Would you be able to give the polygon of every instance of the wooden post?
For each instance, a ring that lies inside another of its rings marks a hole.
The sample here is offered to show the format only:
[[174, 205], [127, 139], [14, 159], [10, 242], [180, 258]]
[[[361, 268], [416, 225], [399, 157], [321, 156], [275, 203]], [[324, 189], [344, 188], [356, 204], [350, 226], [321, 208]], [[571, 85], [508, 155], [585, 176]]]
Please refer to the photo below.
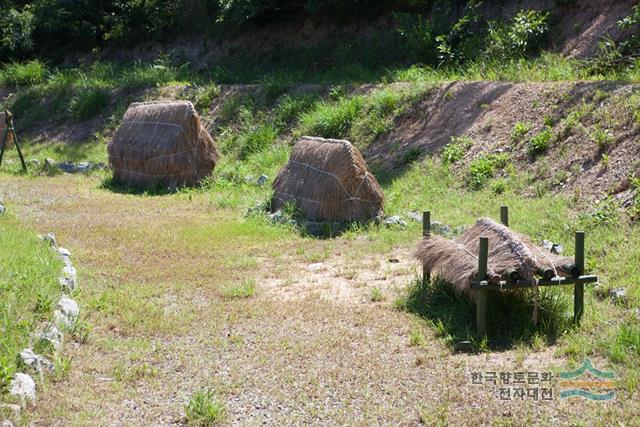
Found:
[[509, 220], [508, 207], [503, 205], [503, 206], [500, 207], [500, 215], [501, 223], [507, 227], [509, 226]]
[[10, 131], [13, 138], [13, 143], [15, 144], [22, 166], [23, 172], [27, 172], [27, 167], [19, 145], [17, 137], [13, 125], [13, 117], [11, 113], [7, 110], [4, 111], [5, 115], [6, 126], [2, 141], [2, 146], [0, 150], [0, 165], [2, 164], [2, 160], [3, 156], [7, 143], [7, 138]]
[[[423, 239], [428, 239], [430, 236], [431, 223], [430, 216], [430, 211], [423, 211]], [[423, 280], [423, 285], [430, 281], [430, 272], [426, 269], [423, 263], [423, 275], [422, 282]]]
[[[480, 339], [486, 335], [487, 317], [487, 297], [488, 290], [481, 288], [477, 290], [477, 314], [476, 318], [477, 334]], [[477, 281], [479, 282], [487, 280], [488, 250], [488, 237], [480, 237], [479, 247], [478, 268], [478, 272]]]
[[[580, 271], [579, 275], [583, 275], [585, 270], [585, 249], [584, 245], [585, 233], [582, 231], [576, 231], [575, 236], [575, 266]], [[584, 283], [576, 283], [574, 286], [574, 321], [576, 324], [580, 324], [584, 309]]]

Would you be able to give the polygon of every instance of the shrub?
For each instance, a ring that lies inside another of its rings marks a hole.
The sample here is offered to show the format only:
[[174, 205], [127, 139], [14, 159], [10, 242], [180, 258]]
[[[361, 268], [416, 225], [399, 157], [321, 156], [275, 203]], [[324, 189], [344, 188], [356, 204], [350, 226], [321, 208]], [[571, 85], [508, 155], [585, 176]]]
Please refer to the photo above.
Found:
[[599, 126], [595, 126], [590, 132], [590, 136], [591, 140], [595, 143], [600, 150], [606, 149], [611, 142], [613, 138], [613, 136], [610, 131]]
[[489, 27], [486, 43], [485, 53], [489, 56], [503, 59], [507, 59], [523, 57], [536, 52], [542, 47], [549, 30], [548, 21], [549, 13], [533, 10], [521, 10], [514, 16], [509, 24], [505, 24], [500, 22], [492, 22]]
[[441, 155], [443, 164], [452, 164], [456, 162], [462, 158], [467, 150], [469, 148], [473, 145], [473, 141], [470, 137], [466, 136], [452, 136], [449, 144], [446, 145], [443, 150]]
[[74, 118], [78, 120], [87, 120], [93, 118], [98, 114], [108, 105], [110, 98], [109, 92], [106, 88], [100, 87], [89, 87], [81, 89], [73, 95], [69, 105], [69, 111]]
[[511, 134], [511, 138], [513, 142], [518, 142], [522, 140], [527, 133], [532, 129], [532, 124], [518, 121], [514, 126], [514, 128]]
[[552, 136], [552, 132], [551, 128], [547, 127], [545, 129], [529, 140], [529, 145], [528, 150], [530, 155], [535, 156], [544, 152], [549, 148], [551, 142]]
[[20, 11], [12, 8], [7, 12], [3, 11], [0, 20], [0, 53], [4, 53], [6, 56], [16, 58], [23, 57], [30, 52], [34, 47], [32, 35], [34, 28], [34, 17], [30, 7], [26, 6]]
[[43, 82], [46, 74], [46, 67], [40, 60], [33, 60], [21, 63], [11, 63], [4, 66], [0, 72], [0, 81], [2, 85], [21, 85], [28, 86], [37, 84]]
[[469, 184], [472, 189], [478, 189], [484, 186], [487, 181], [494, 176], [496, 168], [504, 168], [508, 162], [508, 156], [505, 154], [493, 154], [485, 155], [483, 154], [474, 159], [469, 166]]

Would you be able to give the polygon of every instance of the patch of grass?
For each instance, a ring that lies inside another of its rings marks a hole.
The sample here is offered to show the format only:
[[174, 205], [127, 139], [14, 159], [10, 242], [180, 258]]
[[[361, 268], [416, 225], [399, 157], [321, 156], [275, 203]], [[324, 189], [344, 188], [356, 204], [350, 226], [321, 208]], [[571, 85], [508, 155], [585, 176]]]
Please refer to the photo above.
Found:
[[529, 123], [518, 121], [514, 126], [514, 128], [511, 133], [511, 138], [513, 142], [519, 142], [532, 130], [532, 125]]
[[223, 289], [223, 296], [226, 298], [242, 298], [240, 299], [248, 298], [253, 296], [255, 292], [255, 280], [251, 279], [248, 279], [239, 284], [229, 286]]
[[94, 117], [104, 110], [110, 100], [110, 93], [105, 87], [88, 87], [81, 89], [76, 93], [72, 97], [69, 104], [69, 110], [73, 118], [80, 120], [87, 120]]
[[9, 63], [4, 65], [0, 71], [0, 85], [11, 86], [29, 86], [41, 83], [45, 80], [47, 72], [46, 65], [37, 59], [21, 63]]
[[410, 332], [409, 337], [409, 345], [413, 347], [418, 347], [424, 345], [425, 341], [424, 337], [420, 331], [416, 329], [412, 329]]
[[46, 243], [39, 241], [34, 231], [26, 230], [11, 214], [0, 215], [0, 246], [2, 250], [2, 261], [0, 265], [0, 328], [3, 332], [0, 336], [0, 392], [7, 387], [7, 380], [16, 371], [16, 355], [24, 348], [29, 346], [29, 338], [41, 321], [50, 318], [59, 292], [58, 276], [62, 267], [62, 263]]
[[528, 151], [531, 156], [535, 156], [547, 151], [551, 143], [553, 135], [551, 127], [547, 127], [529, 140], [528, 145]]
[[222, 422], [226, 419], [226, 409], [223, 403], [218, 399], [213, 391], [208, 389], [204, 389], [196, 392], [191, 396], [189, 400], [185, 405], [184, 409], [187, 423], [191, 425], [202, 426], [209, 426], [218, 424]]
[[370, 301], [375, 302], [379, 302], [384, 301], [385, 298], [383, 293], [382, 292], [379, 288], [376, 287], [371, 289], [370, 296]]
[[239, 142], [241, 147], [240, 152], [240, 159], [246, 159], [249, 155], [262, 152], [271, 146], [278, 136], [278, 131], [270, 124], [261, 124], [239, 137]]
[[214, 83], [211, 83], [198, 88], [195, 95], [194, 100], [194, 105], [198, 111], [206, 114], [209, 110], [214, 99], [220, 96], [221, 91], [220, 86]]
[[473, 144], [473, 139], [468, 136], [452, 136], [450, 142], [444, 148], [441, 155], [443, 165], [444, 164], [451, 164], [455, 163], [463, 157], [465, 153]]
[[301, 116], [299, 125], [294, 134], [299, 136], [303, 135], [316, 136], [326, 138], [346, 138], [349, 130], [363, 108], [363, 100], [362, 96], [355, 96], [348, 98], [343, 98], [336, 102], [328, 102], [324, 101], [317, 104], [315, 108], [305, 113]]

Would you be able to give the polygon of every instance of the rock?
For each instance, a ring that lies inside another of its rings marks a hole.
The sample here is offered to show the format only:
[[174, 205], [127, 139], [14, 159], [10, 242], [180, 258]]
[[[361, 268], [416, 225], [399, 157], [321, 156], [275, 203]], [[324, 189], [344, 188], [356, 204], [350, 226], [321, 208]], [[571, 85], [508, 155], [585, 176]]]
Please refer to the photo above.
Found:
[[551, 252], [551, 253], [558, 254], [562, 253], [563, 249], [563, 246], [559, 244], [553, 242], [549, 240], [543, 240], [542, 245], [545, 248]]
[[35, 396], [36, 386], [34, 381], [29, 375], [22, 373], [16, 373], [10, 384], [10, 395], [17, 397], [20, 399], [23, 405], [28, 402], [31, 401], [31, 402], [35, 401], [36, 395]]
[[23, 365], [34, 370], [39, 373], [46, 371], [50, 372], [54, 370], [54, 364], [45, 357], [41, 355], [35, 354], [32, 349], [28, 348], [23, 350], [19, 354], [20, 358]]
[[59, 301], [56, 309], [54, 312], [54, 317], [58, 326], [69, 328], [73, 327], [77, 320], [79, 315], [79, 308], [77, 303], [73, 299], [66, 297], [62, 297]]
[[57, 243], [55, 235], [53, 232], [48, 232], [43, 238], [42, 236], [42, 240], [50, 244], [53, 248], [57, 248]]
[[432, 233], [445, 236], [446, 235], [448, 235], [452, 233], [452, 228], [447, 225], [437, 221], [432, 221], [431, 224], [430, 228]]
[[[7, 416], [17, 421], [20, 417], [21, 409], [20, 405], [14, 404], [4, 403], [0, 403], [0, 416]], [[3, 422], [10, 422], [8, 419]], [[0, 426], [4, 426], [4, 424], [0, 424]]]
[[0, 201], [0, 216], [5, 214], [6, 213], [6, 209], [3, 204], [1, 199]]
[[417, 212], [408, 212], [407, 215], [408, 218], [421, 223], [423, 218], [421, 213]]
[[91, 169], [91, 164], [88, 162], [79, 162], [75, 167], [76, 171], [85, 173], [90, 171]]
[[97, 170], [101, 170], [106, 168], [106, 164], [102, 162], [99, 162], [92, 167]]
[[634, 309], [635, 315], [638, 321], [640, 321], [640, 308], [636, 308], [635, 311]]
[[60, 331], [55, 324], [49, 324], [44, 331], [34, 335], [35, 340], [43, 341], [50, 344], [56, 351], [60, 350], [62, 346], [63, 335]]
[[269, 178], [267, 175], [263, 174], [261, 174], [258, 178], [256, 182], [257, 185], [260, 186], [264, 185], [268, 180]]
[[395, 215], [394, 216], [388, 217], [384, 219], [383, 224], [389, 226], [398, 226], [402, 227], [406, 226], [406, 222], [399, 217], [401, 216]]
[[57, 250], [60, 256], [63, 257], [71, 257], [71, 252], [67, 249], [63, 247], [58, 247]]
[[39, 168], [41, 164], [39, 160], [35, 159], [30, 159], [29, 162], [33, 167], [38, 168]]
[[620, 288], [610, 289], [609, 292], [609, 296], [613, 303], [615, 304], [626, 305], [628, 302], [627, 293], [626, 288]]
[[399, 259], [395, 258], [391, 258], [387, 260], [389, 261], [387, 262], [394, 263], [399, 263]]
[[69, 173], [73, 173], [77, 172], [76, 164], [72, 162], [68, 161], [64, 161], [66, 162], [61, 162], [56, 165], [58, 168], [64, 172]]
[[56, 161], [50, 158], [46, 158], [44, 161], [44, 167], [47, 168], [55, 168], [56, 166]]
[[10, 420], [6, 419], [1, 422], [0, 423], [0, 427], [15, 427], [15, 426]]
[[313, 263], [315, 264], [311, 264], [308, 266], [308, 270], [313, 271], [318, 271], [323, 269], [324, 268], [324, 264], [322, 263]]

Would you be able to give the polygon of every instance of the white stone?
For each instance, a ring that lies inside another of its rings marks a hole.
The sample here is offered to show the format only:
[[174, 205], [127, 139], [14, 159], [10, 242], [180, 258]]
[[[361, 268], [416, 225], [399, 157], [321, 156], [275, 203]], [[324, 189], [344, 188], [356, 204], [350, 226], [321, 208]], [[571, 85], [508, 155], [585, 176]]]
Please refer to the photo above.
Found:
[[309, 265], [308, 268], [311, 271], [318, 271], [324, 268], [324, 264], [322, 263], [316, 263]]
[[35, 394], [36, 390], [36, 386], [34, 381], [29, 375], [22, 373], [16, 373], [10, 384], [10, 395], [20, 398], [21, 402], [25, 403], [29, 401], [35, 401], [36, 396]]
[[58, 326], [70, 328], [75, 324], [78, 318], [79, 314], [79, 308], [77, 303], [73, 299], [66, 297], [62, 297], [58, 303], [57, 308], [54, 312], [54, 317]]
[[63, 247], [58, 247], [57, 249], [59, 254], [63, 257], [71, 257], [71, 252], [67, 249]]
[[15, 425], [9, 420], [5, 419], [0, 423], [0, 427], [15, 427]]
[[43, 240], [44, 241], [49, 243], [52, 247], [57, 248], [57, 243], [55, 235], [53, 232], [49, 232], [42, 238]]
[[49, 342], [56, 351], [60, 350], [62, 346], [63, 335], [60, 331], [55, 324], [49, 324], [44, 331], [35, 335], [35, 339]]
[[34, 353], [32, 349], [28, 348], [23, 350], [19, 353], [21, 359], [24, 365], [35, 370], [36, 372], [40, 373], [44, 371], [53, 371], [54, 367], [53, 363], [43, 356]]

